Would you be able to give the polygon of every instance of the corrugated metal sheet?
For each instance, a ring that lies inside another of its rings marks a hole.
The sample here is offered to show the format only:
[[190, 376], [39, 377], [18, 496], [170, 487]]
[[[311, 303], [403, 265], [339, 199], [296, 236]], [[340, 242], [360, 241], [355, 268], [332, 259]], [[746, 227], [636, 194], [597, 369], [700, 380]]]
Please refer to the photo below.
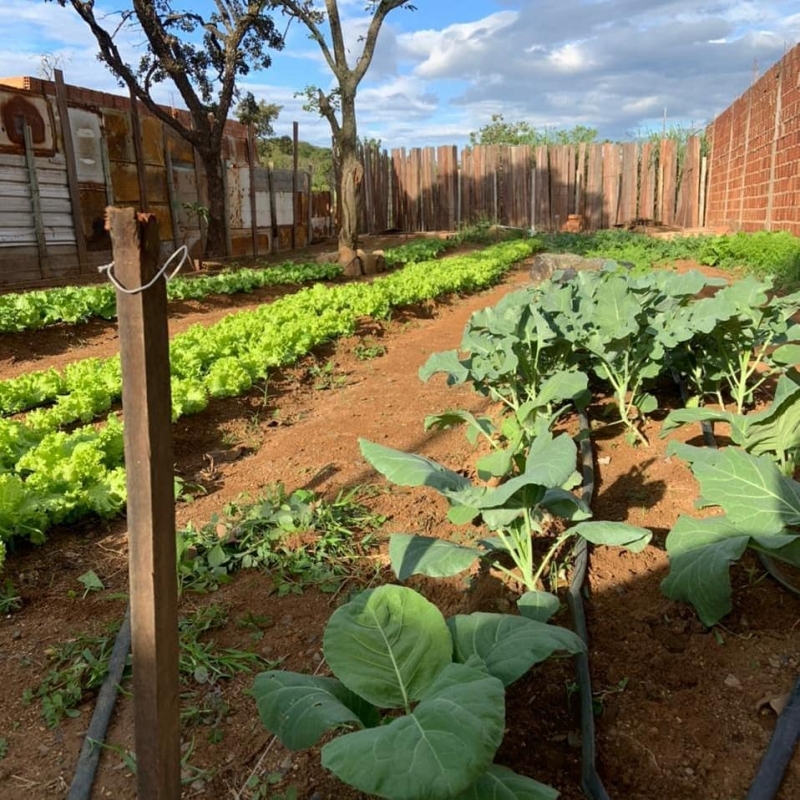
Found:
[[[0, 154], [0, 184], [4, 197], [13, 198], [12, 202], [0, 202], [0, 247], [37, 244], [33, 218], [27, 168], [23, 155]], [[62, 159], [37, 156], [35, 160], [42, 204], [42, 218], [47, 244], [74, 243], [74, 231], [67, 183], [66, 166]]]

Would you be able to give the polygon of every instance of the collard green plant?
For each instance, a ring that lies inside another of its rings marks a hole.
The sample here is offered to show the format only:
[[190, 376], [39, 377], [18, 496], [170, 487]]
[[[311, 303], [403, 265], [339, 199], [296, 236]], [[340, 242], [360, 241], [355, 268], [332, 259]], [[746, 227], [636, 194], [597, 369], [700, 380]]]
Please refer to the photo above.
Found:
[[433, 354], [420, 370], [420, 377], [426, 381], [438, 373], [445, 373], [449, 385], [468, 383], [479, 393], [500, 404], [499, 418], [477, 417], [466, 411], [452, 410], [425, 418], [425, 428], [444, 428], [465, 423], [468, 440], [474, 444], [482, 437], [492, 448], [492, 452], [477, 461], [480, 478], [501, 477], [524, 470], [526, 453], [536, 436], [549, 432], [557, 420], [568, 410], [588, 401], [588, 377], [570, 363], [571, 344], [558, 335], [552, 320], [538, 309], [529, 290], [522, 290], [505, 296], [495, 307], [484, 309], [472, 315], [466, 327], [461, 344], [462, 357], [456, 350]]
[[748, 547], [800, 568], [800, 483], [783, 474], [768, 456], [756, 456], [734, 447], [718, 450], [671, 443], [669, 451], [677, 454], [688, 461], [701, 489], [700, 506], [718, 507], [725, 513], [701, 519], [681, 515], [669, 534], [666, 543], [670, 559], [670, 571], [661, 588], [668, 597], [692, 603], [704, 625], [713, 625], [732, 610], [729, 566], [741, 557]]
[[[565, 487], [574, 486], [577, 479], [575, 442], [567, 435], [542, 434], [534, 440], [527, 453], [525, 470], [497, 486], [478, 485], [428, 458], [392, 449], [364, 440], [360, 441], [361, 452], [371, 465], [393, 483], [404, 486], [428, 486], [444, 496], [450, 504], [449, 519], [458, 525], [481, 519], [494, 535], [466, 546], [438, 538], [396, 533], [390, 539], [390, 556], [393, 568], [401, 581], [414, 574], [442, 577], [457, 574], [485, 556], [493, 560], [495, 566], [521, 585], [526, 593], [520, 601], [520, 611], [536, 619], [547, 618], [557, 606], [539, 590], [542, 578], [553, 558], [572, 537], [581, 536], [592, 543], [624, 546], [632, 550], [641, 550], [652, 536], [649, 531], [622, 523], [587, 521], [591, 514], [589, 508]], [[545, 555], [538, 560], [534, 548], [534, 538], [545, 535], [552, 516], [577, 523], [551, 539]], [[496, 560], [501, 553], [510, 557], [518, 571], [514, 573]]]
[[699, 400], [711, 396], [723, 407], [728, 397], [735, 403], [737, 414], [742, 414], [746, 405], [752, 404], [753, 393], [771, 377], [784, 371], [786, 367], [800, 362], [800, 326], [792, 323], [792, 318], [800, 308], [800, 293], [784, 296], [770, 296], [772, 285], [770, 280], [761, 281], [749, 276], [717, 291], [713, 296], [697, 300], [691, 307], [686, 325], [694, 334], [690, 344], [685, 350], [679, 366], [681, 371], [688, 379]]
[[693, 329], [685, 324], [689, 307], [697, 293], [706, 286], [725, 282], [708, 279], [696, 271], [680, 274], [662, 270], [639, 275], [627, 272], [613, 265], [598, 271], [583, 271], [564, 283], [550, 282], [542, 285], [538, 302], [556, 320], [560, 335], [572, 345], [572, 359], [611, 387], [622, 423], [627, 427], [629, 440], [647, 442], [639, 426], [641, 418], [657, 409], [657, 399], [647, 390], [651, 383], [674, 367], [672, 354], [693, 337]]
[[492, 614], [457, 616], [446, 621], [436, 607], [412, 590], [401, 586], [384, 586], [364, 592], [332, 614], [323, 636], [324, 655], [336, 677], [327, 678], [280, 671], [268, 671], [257, 676], [253, 691], [262, 723], [290, 749], [303, 749], [316, 744], [329, 730], [340, 734], [322, 746], [322, 764], [340, 779], [363, 792], [392, 800], [487, 797], [486, 790], [510, 800], [553, 800], [558, 794], [550, 788], [491, 763], [503, 737], [505, 720], [504, 687], [559, 649], [574, 653], [583, 649], [581, 641], [569, 631], [523, 618]]
[[769, 407], [751, 414], [740, 414], [722, 409], [707, 407], [675, 409], [668, 415], [662, 427], [661, 437], [684, 425], [697, 422], [725, 423], [729, 426], [731, 442], [755, 456], [766, 455], [773, 459], [785, 475], [791, 476], [800, 458], [800, 373], [795, 369], [790, 369], [778, 379], [774, 397]]

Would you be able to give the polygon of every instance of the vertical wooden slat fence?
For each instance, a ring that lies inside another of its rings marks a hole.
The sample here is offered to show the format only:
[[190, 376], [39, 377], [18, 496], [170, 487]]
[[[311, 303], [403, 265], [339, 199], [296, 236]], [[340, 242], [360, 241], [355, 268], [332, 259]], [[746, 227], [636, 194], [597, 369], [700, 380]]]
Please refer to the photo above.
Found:
[[391, 228], [412, 232], [447, 230], [483, 220], [514, 227], [541, 230], [559, 230], [571, 214], [580, 214], [586, 230], [625, 225], [641, 219], [667, 224], [677, 223], [694, 227], [700, 224], [701, 166], [699, 138], [692, 138], [681, 161], [674, 141], [617, 144], [613, 143], [545, 146], [507, 145], [472, 146], [458, 153], [455, 146], [397, 149], [380, 156], [365, 152], [364, 230], [373, 234]]

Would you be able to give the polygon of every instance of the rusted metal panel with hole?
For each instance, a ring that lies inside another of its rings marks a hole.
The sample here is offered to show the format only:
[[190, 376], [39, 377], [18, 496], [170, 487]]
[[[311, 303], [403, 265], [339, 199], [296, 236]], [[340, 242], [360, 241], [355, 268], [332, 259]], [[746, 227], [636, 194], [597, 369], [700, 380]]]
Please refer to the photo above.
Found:
[[92, 251], [111, 250], [111, 243], [109, 234], [105, 229], [105, 221], [106, 195], [104, 184], [81, 184], [79, 188], [81, 200], [81, 207], [82, 223], [87, 249]]
[[135, 162], [132, 125], [129, 113], [103, 109], [103, 124], [109, 155], [110, 162], [126, 162], [131, 163]]
[[24, 120], [31, 128], [34, 152], [38, 155], [53, 155], [56, 151], [56, 137], [52, 111], [45, 98], [22, 91], [16, 91], [7, 87], [0, 87], [0, 152], [19, 153], [24, 152], [24, 138], [22, 124], [19, 120]]

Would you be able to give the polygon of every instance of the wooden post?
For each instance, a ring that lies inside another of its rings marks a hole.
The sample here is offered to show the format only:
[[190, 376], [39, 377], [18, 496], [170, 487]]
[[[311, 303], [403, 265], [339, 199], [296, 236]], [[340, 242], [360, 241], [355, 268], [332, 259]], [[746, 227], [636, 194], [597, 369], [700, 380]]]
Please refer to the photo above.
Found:
[[[33, 143], [32, 132], [30, 126], [24, 118], [18, 118], [18, 122], [22, 127], [24, 142], [25, 157], [28, 174], [29, 187], [31, 203], [31, 210], [33, 215], [37, 242], [37, 251], [39, 266], [42, 277], [46, 278], [50, 276], [50, 264], [42, 215], [40, 194]], [[76, 227], [76, 241], [79, 233]]]
[[708, 173], [708, 160], [707, 156], [703, 156], [701, 162], [700, 192], [699, 201], [699, 226], [704, 227], [706, 223], [706, 197]]
[[259, 254], [258, 229], [255, 177], [255, 171], [257, 156], [254, 125], [251, 123], [248, 127], [247, 134], [249, 177], [249, 197], [251, 216], [252, 246], [252, 254], [255, 258]]
[[230, 204], [229, 189], [228, 172], [229, 164], [227, 160], [222, 160], [223, 203], [224, 212], [225, 249], [225, 253], [228, 258], [232, 255], [232, 242], [231, 223]]
[[268, 164], [268, 186], [270, 209], [271, 241], [271, 251], [273, 254], [278, 252], [279, 237], [277, 217], [276, 198], [274, 171], [274, 164], [271, 160]]
[[308, 181], [307, 204], [307, 222], [308, 226], [307, 239], [307, 245], [311, 245], [313, 242], [313, 180], [313, 164], [309, 163], [307, 177]]
[[139, 206], [142, 211], [147, 211], [148, 207], [146, 184], [146, 177], [143, 148], [141, 126], [138, 111], [137, 101], [132, 91], [130, 94], [130, 113], [132, 128], [132, 134], [136, 164], [137, 178], [139, 190], [140, 200]]
[[[151, 288], [136, 294], [117, 293], [122, 379], [122, 397], [125, 419], [124, 438], [128, 493], [127, 512], [128, 528], [136, 755], [137, 761], [137, 797], [153, 800], [177, 800], [181, 796], [176, 551], [174, 510], [169, 353], [165, 281], [159, 280]], [[106, 226], [111, 235], [115, 276], [123, 286], [132, 290], [147, 283], [158, 269], [160, 244], [157, 220], [152, 214], [137, 214], [133, 208], [110, 208], [106, 211]]]
[[291, 245], [294, 250], [297, 246], [298, 206], [297, 198], [298, 192], [298, 148], [299, 126], [297, 121], [293, 122], [293, 166], [292, 189], [292, 236]]
[[173, 232], [173, 246], [177, 250], [179, 246], [178, 227], [179, 229], [179, 218], [177, 206], [178, 202], [174, 184], [174, 174], [172, 158], [165, 126], [163, 132], [163, 144], [165, 160], [168, 199], [170, 211], [170, 216]]
[[85, 273], [88, 268], [87, 251], [82, 219], [80, 196], [76, 163], [71, 129], [69, 121], [65, 84], [62, 71], [57, 68], [54, 72], [54, 78], [56, 93], [56, 103], [58, 111], [67, 173], [68, 186], [76, 243], [76, 248], [80, 271]]

